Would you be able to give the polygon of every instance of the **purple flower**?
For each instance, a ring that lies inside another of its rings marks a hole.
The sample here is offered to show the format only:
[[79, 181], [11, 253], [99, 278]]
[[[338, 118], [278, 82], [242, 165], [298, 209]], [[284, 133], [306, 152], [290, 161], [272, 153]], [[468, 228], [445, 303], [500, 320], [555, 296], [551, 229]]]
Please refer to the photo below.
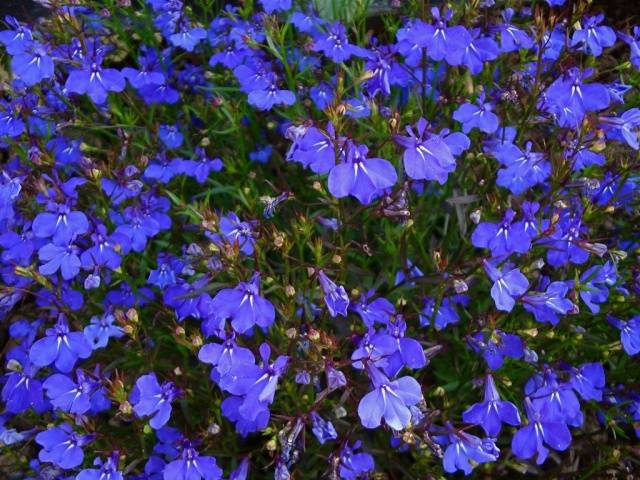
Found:
[[623, 347], [626, 353], [631, 356], [635, 355], [640, 352], [640, 316], [636, 316], [626, 321], [617, 319], [609, 315], [607, 319], [610, 323], [620, 331], [620, 339]]
[[99, 54], [92, 59], [88, 57], [85, 60], [81, 69], [71, 69], [65, 85], [66, 90], [72, 93], [83, 94], [87, 94], [96, 104], [103, 104], [107, 98], [108, 92], [122, 92], [127, 84], [121, 72], [115, 69], [102, 67], [102, 57]]
[[243, 282], [233, 289], [223, 289], [218, 292], [211, 302], [211, 308], [216, 318], [221, 319], [230, 318], [234, 330], [239, 333], [244, 333], [250, 331], [255, 324], [264, 329], [270, 328], [275, 319], [275, 308], [271, 303], [260, 295], [260, 274], [256, 271], [249, 282]]
[[82, 332], [71, 332], [64, 317], [60, 316], [55, 326], [45, 331], [46, 336], [36, 341], [31, 347], [29, 353], [29, 358], [34, 365], [41, 367], [45, 367], [54, 364], [59, 371], [66, 373], [70, 372], [73, 368], [78, 359], [86, 359], [91, 355], [92, 349]]
[[454, 473], [458, 470], [462, 470], [466, 476], [470, 474], [476, 465], [496, 461], [500, 452], [492, 439], [481, 439], [463, 431], [454, 429], [450, 424], [446, 424], [447, 434], [435, 437], [436, 441], [440, 444], [447, 447], [444, 453], [443, 464], [444, 470], [448, 473]]
[[93, 316], [90, 320], [90, 324], [84, 328], [84, 334], [87, 340], [94, 350], [100, 348], [106, 347], [110, 338], [120, 338], [125, 335], [122, 328], [114, 324], [115, 316], [110, 313], [106, 313], [101, 316]]
[[482, 94], [475, 104], [467, 103], [462, 104], [453, 114], [453, 119], [463, 124], [463, 133], [469, 133], [473, 128], [477, 128], [486, 133], [490, 134], [495, 132], [499, 126], [499, 119], [497, 115], [492, 112], [493, 105], [489, 102], [484, 103], [484, 97]]
[[339, 315], [346, 317], [347, 315], [347, 309], [349, 305], [349, 298], [344, 287], [340, 285], [338, 285], [327, 277], [323, 270], [319, 270], [317, 273], [322, 290], [323, 288], [325, 303], [331, 316], [335, 317]]
[[508, 266], [501, 271], [485, 260], [484, 267], [488, 275], [494, 283], [491, 289], [491, 295], [498, 310], [510, 312], [513, 308], [515, 304], [515, 299], [526, 292], [529, 286], [527, 278], [516, 268], [507, 270]]
[[337, 198], [342, 198], [349, 195], [354, 195], [362, 204], [369, 204], [383, 189], [393, 186], [397, 180], [397, 174], [392, 164], [382, 158], [367, 158], [368, 148], [363, 145], [357, 146], [352, 144], [347, 151], [345, 161], [333, 167], [329, 173], [328, 184], [329, 191]]
[[166, 148], [171, 149], [176, 149], [180, 147], [183, 143], [184, 137], [176, 125], [160, 125], [158, 132], [158, 136]]
[[362, 398], [358, 407], [358, 414], [363, 425], [367, 428], [375, 428], [380, 426], [382, 419], [391, 428], [395, 430], [401, 430], [410, 424], [411, 416], [410, 407], [420, 402], [423, 398], [420, 386], [414, 378], [409, 376], [402, 377], [392, 381], [374, 366], [368, 365], [367, 371], [373, 384], [374, 389]]
[[38, 84], [43, 80], [52, 78], [54, 74], [54, 63], [52, 58], [48, 55], [44, 45], [37, 42], [33, 41], [20, 53], [14, 55], [11, 61], [11, 68], [15, 76], [27, 86], [32, 86]]
[[492, 375], [488, 374], [485, 378], [485, 384], [484, 401], [475, 404], [463, 412], [463, 420], [468, 423], [480, 425], [488, 436], [494, 438], [498, 436], [502, 427], [502, 423], [506, 423], [514, 426], [520, 425], [521, 422], [518, 410], [514, 404], [510, 402], [501, 400]]
[[348, 40], [345, 27], [339, 22], [333, 22], [328, 27], [328, 32], [324, 33], [319, 33], [314, 37], [313, 50], [321, 52], [336, 63], [344, 62], [353, 56], [365, 56], [367, 51], [357, 46], [351, 45]]
[[471, 236], [471, 241], [474, 246], [478, 248], [486, 248], [490, 249], [493, 257], [500, 257], [509, 255], [514, 252], [521, 253], [527, 253], [531, 246], [531, 240], [525, 229], [525, 225], [523, 221], [514, 222], [515, 214], [514, 210], [508, 209], [500, 223], [483, 222], [478, 225]]
[[138, 417], [147, 416], [152, 416], [149, 424], [153, 429], [158, 429], [164, 426], [170, 418], [172, 408], [170, 403], [180, 395], [180, 391], [171, 381], [166, 381], [160, 386], [155, 373], [151, 373], [139, 377], [130, 396], [130, 400], [133, 406], [133, 410]]
[[332, 423], [324, 419], [316, 412], [312, 411], [310, 415], [312, 422], [312, 431], [319, 443], [322, 444], [329, 440], [335, 440], [338, 436], [336, 431]]
[[92, 441], [94, 437], [93, 435], [80, 435], [73, 431], [71, 426], [65, 422], [59, 426], [50, 428], [36, 435], [35, 440], [42, 448], [39, 453], [39, 458], [41, 462], [50, 462], [63, 469], [70, 469], [78, 466], [83, 462], [84, 454], [82, 447]]
[[351, 446], [346, 442], [338, 454], [339, 465], [338, 470], [341, 480], [356, 480], [360, 478], [365, 478], [366, 474], [374, 469], [374, 460], [372, 456], [365, 452], [356, 452], [360, 449], [361, 441], [357, 441]]
[[64, 280], [70, 280], [77, 276], [80, 271], [81, 264], [80, 255], [80, 251], [78, 247], [71, 243], [63, 243], [61, 244], [48, 243], [38, 250], [38, 254], [40, 261], [45, 263], [39, 266], [38, 271], [43, 275], [49, 276], [53, 275], [59, 270]]
[[571, 440], [571, 435], [569, 430], [565, 423], [556, 417], [549, 413], [548, 409], [538, 410], [527, 396], [525, 399], [525, 408], [529, 419], [529, 423], [517, 431], [512, 438], [512, 450], [515, 456], [522, 460], [531, 458], [537, 454], [536, 464], [540, 465], [545, 461], [549, 453], [547, 446], [553, 450], [562, 451], [569, 447]]
[[32, 231], [37, 238], [49, 238], [53, 237], [54, 242], [64, 243], [70, 241], [76, 237], [87, 232], [89, 228], [89, 224], [86, 215], [79, 211], [71, 211], [68, 206], [60, 204], [50, 204], [49, 207], [54, 212], [44, 212], [37, 215], [34, 220], [32, 226]]
[[285, 90], [279, 89], [276, 82], [277, 80], [274, 74], [269, 74], [266, 79], [267, 84], [265, 88], [251, 91], [248, 96], [248, 103], [257, 108], [264, 111], [272, 109], [276, 105], [293, 105], [296, 100], [295, 94], [289, 90]]
[[582, 29], [574, 31], [571, 41], [571, 47], [579, 45], [582, 49], [596, 57], [600, 56], [604, 48], [609, 47], [614, 45], [616, 41], [616, 35], [613, 29], [609, 27], [599, 25], [605, 19], [603, 14], [585, 18]]
[[408, 176], [417, 180], [435, 180], [442, 184], [446, 182], [449, 174], [455, 170], [456, 164], [454, 156], [458, 155], [468, 148], [470, 144], [469, 140], [463, 133], [455, 133], [441, 132], [445, 135], [430, 134], [427, 129], [428, 123], [424, 118], [420, 118], [416, 125], [417, 134], [409, 125], [406, 129], [409, 136], [394, 136], [394, 140], [404, 148], [403, 161]]
[[82, 470], [75, 478], [75, 480], [124, 480], [123, 473], [118, 469], [119, 459], [119, 452], [115, 451], [104, 463], [100, 458], [95, 458], [93, 465], [100, 468], [86, 469]]
[[179, 459], [169, 462], [164, 469], [163, 480], [175, 480], [179, 479], [190, 480], [218, 480], [222, 478], [223, 471], [218, 466], [215, 457], [200, 455], [191, 444], [186, 440]]

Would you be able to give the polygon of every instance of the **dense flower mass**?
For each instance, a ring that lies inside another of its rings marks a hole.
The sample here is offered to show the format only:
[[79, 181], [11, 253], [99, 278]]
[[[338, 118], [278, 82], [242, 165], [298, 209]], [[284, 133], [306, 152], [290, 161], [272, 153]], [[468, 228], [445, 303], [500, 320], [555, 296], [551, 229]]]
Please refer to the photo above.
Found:
[[637, 439], [640, 435], [640, 231], [637, 227], [640, 210], [640, 27], [612, 24], [587, 1], [455, 1], [429, 9], [426, 2], [392, 2], [383, 12], [367, 10], [368, 2], [262, 0], [224, 5], [207, 0], [49, 1], [50, 17], [29, 23], [8, 16], [0, 29], [3, 85], [0, 101], [0, 318], [5, 333], [0, 382], [0, 478], [40, 480], [242, 480], [250, 478], [432, 478], [457, 474], [497, 478], [536, 473], [544, 478], [638, 478]]

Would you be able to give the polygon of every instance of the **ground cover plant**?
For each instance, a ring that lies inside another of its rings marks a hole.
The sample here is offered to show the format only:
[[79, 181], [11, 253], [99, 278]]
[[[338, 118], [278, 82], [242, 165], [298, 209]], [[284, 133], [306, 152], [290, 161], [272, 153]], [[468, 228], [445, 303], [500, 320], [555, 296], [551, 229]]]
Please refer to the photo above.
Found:
[[102, 480], [261, 478], [402, 479], [473, 475], [494, 478], [535, 475], [545, 478], [633, 478], [639, 474], [640, 397], [639, 136], [640, 26], [612, 25], [587, 1], [467, 1], [433, 5], [420, 1], [394, 1], [384, 8], [364, 2], [261, 0], [224, 5], [214, 0], [81, 0], [52, 3], [49, 17], [28, 25], [8, 16], [0, 31], [3, 73], [0, 107], [0, 314], [3, 348], [0, 406], [0, 473], [3, 478]]

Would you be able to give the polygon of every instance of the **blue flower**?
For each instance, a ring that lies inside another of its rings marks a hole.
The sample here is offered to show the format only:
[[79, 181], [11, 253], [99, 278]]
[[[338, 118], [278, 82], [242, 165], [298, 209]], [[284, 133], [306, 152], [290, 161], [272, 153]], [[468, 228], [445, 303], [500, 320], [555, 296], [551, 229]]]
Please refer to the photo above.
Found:
[[440, 435], [434, 438], [438, 443], [447, 447], [444, 453], [443, 464], [444, 470], [448, 473], [454, 473], [458, 470], [462, 470], [466, 476], [470, 474], [476, 465], [495, 461], [498, 457], [499, 451], [495, 444], [494, 440], [488, 439], [482, 439], [461, 430], [456, 430], [448, 422], [446, 425], [446, 435]]
[[571, 434], [566, 424], [561, 420], [549, 413], [547, 409], [540, 410], [533, 405], [529, 397], [525, 397], [525, 407], [529, 421], [528, 425], [524, 426], [515, 433], [512, 439], [512, 451], [515, 456], [522, 460], [528, 459], [534, 457], [537, 453], [536, 463], [539, 465], [545, 461], [549, 453], [547, 446], [554, 450], [561, 451], [565, 450], [571, 444]]
[[105, 313], [104, 315], [91, 317], [90, 322], [91, 323], [84, 328], [84, 334], [87, 340], [94, 350], [100, 348], [106, 347], [110, 338], [120, 338], [124, 335], [124, 331], [120, 326], [114, 325], [115, 317], [112, 313]]
[[499, 119], [497, 115], [492, 112], [493, 105], [489, 102], [484, 102], [484, 97], [482, 94], [475, 104], [467, 103], [462, 104], [453, 114], [453, 119], [463, 124], [463, 133], [469, 133], [473, 128], [477, 128], [486, 133], [490, 134], [495, 132], [499, 126]]
[[89, 224], [86, 216], [83, 212], [77, 211], [72, 211], [68, 206], [60, 204], [50, 204], [49, 208], [54, 211], [39, 213], [35, 218], [32, 225], [32, 231], [37, 238], [49, 238], [53, 237], [54, 242], [62, 243], [71, 241], [77, 236], [81, 235], [87, 232], [89, 228]]
[[36, 412], [42, 412], [48, 407], [44, 401], [42, 383], [37, 377], [38, 368], [34, 366], [23, 353], [18, 359], [12, 359], [11, 362], [13, 369], [5, 376], [1, 396], [6, 411], [15, 414], [23, 412], [32, 406]]
[[56, 244], [52, 243], [48, 243], [38, 250], [38, 254], [40, 261], [45, 262], [39, 266], [38, 271], [43, 275], [49, 276], [53, 275], [59, 270], [64, 280], [70, 280], [79, 274], [82, 263], [79, 256], [80, 252], [79, 248], [75, 245], [71, 243]]
[[178, 32], [174, 33], [169, 36], [169, 40], [171, 44], [177, 47], [180, 47], [189, 52], [193, 51], [195, 47], [199, 42], [207, 37], [207, 33], [205, 29], [199, 27], [191, 28], [187, 22], [181, 22]]
[[521, 422], [518, 410], [514, 404], [510, 402], [501, 400], [492, 375], [488, 374], [485, 378], [485, 389], [483, 402], [476, 403], [463, 412], [463, 420], [468, 423], [480, 425], [488, 436], [494, 438], [498, 436], [502, 427], [502, 423], [506, 423], [514, 426], [520, 425]]
[[334, 62], [339, 63], [343, 62], [354, 56], [358, 56], [362, 57], [368, 55], [365, 49], [350, 44], [346, 34], [346, 28], [339, 22], [333, 22], [328, 27], [328, 33], [319, 33], [314, 37], [313, 46], [314, 51], [318, 51], [323, 53]]
[[484, 260], [484, 268], [488, 275], [494, 283], [491, 289], [491, 295], [498, 310], [510, 312], [513, 308], [515, 304], [515, 299], [525, 293], [529, 287], [529, 283], [526, 277], [517, 268], [509, 269], [506, 267], [501, 271], [486, 260]]
[[585, 18], [582, 29], [574, 31], [571, 41], [571, 47], [577, 46], [596, 57], [600, 56], [604, 48], [609, 47], [614, 45], [616, 41], [616, 35], [613, 29], [609, 27], [599, 25], [605, 19], [603, 14]]
[[338, 470], [341, 480], [357, 480], [373, 470], [374, 470], [374, 460], [372, 456], [365, 452], [357, 452], [361, 446], [361, 442], [357, 441], [350, 445], [346, 441], [338, 454], [339, 465]]
[[531, 49], [534, 45], [534, 40], [526, 33], [522, 30], [514, 26], [511, 22], [514, 12], [513, 8], [506, 8], [502, 13], [503, 23], [498, 25], [497, 28], [500, 33], [500, 50], [504, 53], [515, 51], [522, 49]]
[[401, 430], [409, 425], [411, 418], [409, 407], [413, 406], [420, 402], [423, 398], [420, 386], [414, 378], [409, 376], [402, 377], [395, 380], [391, 380], [374, 366], [368, 365], [367, 371], [373, 384], [374, 389], [362, 398], [358, 406], [358, 414], [363, 425], [367, 428], [375, 428], [380, 426], [382, 419], [391, 428], [395, 430]]
[[299, 162], [316, 173], [325, 173], [330, 171], [334, 167], [336, 159], [336, 147], [341, 146], [340, 151], [343, 152], [344, 139], [336, 137], [335, 129], [330, 121], [326, 128], [326, 132], [316, 127], [304, 128], [297, 130], [290, 129], [288, 133], [294, 141], [287, 155], [287, 159]]
[[501, 186], [507, 188], [514, 194], [519, 195], [523, 193], [530, 188], [545, 181], [551, 175], [551, 166], [544, 154], [531, 151], [532, 146], [531, 142], [527, 142], [524, 152], [514, 144], [509, 143], [497, 149], [494, 154], [498, 160], [505, 168], [501, 168], [498, 172], [496, 183]]
[[434, 24], [417, 23], [414, 27], [415, 42], [422, 48], [426, 48], [426, 53], [428, 57], [437, 62], [444, 60], [451, 64], [455, 64], [455, 56], [469, 45], [471, 38], [466, 28], [460, 25], [449, 27], [447, 24], [453, 15], [453, 10], [446, 10], [442, 17], [437, 7], [432, 7], [431, 12], [434, 20]]
[[164, 124], [159, 127], [158, 131], [158, 135], [160, 139], [166, 148], [171, 149], [176, 149], [180, 147], [183, 143], [184, 136], [180, 131], [176, 125], [164, 125]]
[[92, 59], [88, 57], [84, 60], [83, 68], [71, 70], [65, 84], [66, 90], [72, 93], [83, 94], [87, 94], [96, 104], [103, 104], [107, 98], [108, 92], [120, 92], [124, 90], [126, 82], [121, 72], [115, 69], [102, 67], [102, 57], [98, 55]]
[[40, 367], [44, 367], [54, 364], [58, 370], [64, 373], [70, 372], [73, 368], [78, 359], [86, 359], [91, 355], [92, 349], [82, 332], [71, 332], [64, 317], [60, 316], [55, 326], [46, 330], [46, 336], [36, 341], [31, 347], [29, 353], [29, 358], [33, 364]]
[[559, 323], [558, 315], [565, 315], [575, 309], [575, 305], [566, 297], [569, 290], [567, 282], [558, 281], [552, 282], [546, 287], [546, 292], [529, 292], [521, 297], [521, 303], [525, 309], [534, 315], [536, 321], [543, 323], [551, 323], [553, 326]]
[[280, 89], [277, 85], [275, 74], [269, 74], [266, 79], [267, 85], [265, 88], [251, 91], [248, 96], [248, 103], [257, 108], [264, 111], [272, 109], [276, 105], [284, 105], [289, 106], [294, 104], [296, 100], [295, 94], [289, 90]]
[[448, 58], [448, 62], [452, 65], [465, 65], [473, 75], [479, 74], [484, 68], [484, 62], [495, 60], [499, 54], [499, 48], [495, 41], [490, 37], [486, 36], [480, 36], [480, 28], [471, 29], [470, 35], [471, 37], [469, 43], [463, 48], [454, 51]]
[[609, 315], [607, 319], [610, 323], [620, 331], [620, 339], [625, 352], [631, 356], [635, 355], [640, 352], [640, 316], [636, 316], [626, 321], [617, 319]]
[[577, 368], [570, 368], [570, 384], [575, 391], [585, 400], [589, 400], [602, 401], [605, 384], [605, 373], [602, 364], [597, 361], [592, 363], [586, 363]]
[[347, 309], [349, 305], [349, 298], [344, 287], [340, 285], [338, 285], [327, 277], [323, 270], [319, 270], [317, 273], [322, 290], [323, 288], [325, 303], [331, 316], [335, 317], [339, 315], [346, 317], [347, 315]]
[[483, 222], [478, 225], [472, 234], [471, 239], [472, 244], [478, 248], [486, 248], [490, 249], [493, 257], [500, 257], [509, 255], [514, 252], [521, 253], [527, 253], [531, 247], [531, 240], [525, 229], [525, 223], [520, 221], [514, 223], [515, 213], [512, 209], [507, 209], [501, 222], [499, 223]]
[[203, 362], [210, 364], [214, 367], [211, 372], [211, 379], [218, 382], [220, 378], [224, 376], [234, 367], [239, 368], [244, 365], [255, 365], [255, 358], [251, 350], [238, 345], [235, 340], [235, 334], [230, 334], [222, 344], [212, 343], [203, 345], [198, 354], [198, 359]]
[[397, 180], [397, 174], [392, 164], [382, 158], [367, 158], [368, 147], [362, 145], [358, 146], [351, 144], [347, 151], [345, 161], [333, 167], [329, 173], [328, 184], [329, 191], [337, 198], [342, 198], [349, 195], [356, 197], [362, 204], [368, 204], [384, 189], [393, 186]]
[[147, 416], [152, 416], [149, 424], [153, 429], [158, 429], [164, 426], [170, 418], [172, 409], [171, 402], [177, 398], [181, 392], [171, 381], [165, 381], [160, 385], [154, 372], [139, 377], [130, 396], [130, 400], [133, 406], [133, 411], [138, 417]]
[[189, 480], [218, 480], [222, 478], [223, 471], [218, 467], [215, 457], [201, 455], [197, 452], [190, 442], [186, 441], [179, 458], [167, 464], [164, 470], [163, 477], [164, 480], [176, 480], [180, 479]]
[[614, 286], [617, 280], [617, 274], [615, 266], [612, 262], [608, 261], [603, 265], [595, 265], [584, 271], [580, 277], [580, 284], [579, 293], [581, 298], [593, 313], [599, 313], [600, 309], [599, 305], [607, 301], [609, 294], [609, 289]]
[[42, 448], [39, 453], [39, 459], [43, 462], [50, 462], [63, 469], [70, 469], [78, 466], [83, 462], [84, 454], [82, 447], [91, 442], [95, 436], [91, 435], [80, 435], [73, 431], [71, 426], [65, 422], [59, 426], [50, 428], [36, 435], [35, 440]]
[[470, 141], [464, 134], [456, 132], [450, 134], [444, 130], [440, 135], [429, 133], [427, 129], [428, 123], [424, 118], [420, 118], [416, 125], [417, 134], [409, 125], [406, 129], [408, 137], [397, 135], [393, 139], [404, 148], [403, 161], [408, 176], [417, 180], [435, 180], [442, 184], [446, 182], [449, 174], [455, 170], [456, 164], [454, 156], [460, 154], [469, 147]]
[[313, 411], [309, 414], [312, 421], [312, 432], [320, 444], [324, 444], [327, 440], [335, 440], [338, 436], [332, 422], [323, 419], [317, 412]]
[[433, 318], [435, 315], [434, 325], [437, 330], [444, 330], [448, 325], [458, 323], [460, 318], [454, 306], [454, 302], [448, 297], [444, 297], [436, 309], [436, 300], [430, 297], [425, 297], [424, 302], [424, 306], [420, 314], [420, 324], [423, 326], [430, 325]]
[[33, 86], [45, 79], [49, 79], [53, 77], [54, 73], [54, 64], [53, 59], [48, 55], [44, 45], [34, 41], [28, 45], [24, 51], [13, 56], [11, 63], [11, 68], [15, 76], [27, 86]]
[[75, 480], [124, 480], [123, 473], [118, 469], [119, 457], [119, 452], [115, 452], [104, 462], [99, 458], [95, 459], [93, 465], [100, 468], [88, 469], [82, 470], [75, 478]]
[[290, 10], [292, 5], [292, 0], [259, 0], [264, 9], [266, 13], [271, 14], [277, 12]]
[[91, 409], [91, 399], [92, 395], [100, 386], [99, 382], [94, 382], [90, 378], [85, 376], [81, 370], [77, 370], [77, 382], [63, 374], [56, 374], [52, 375], [43, 383], [43, 387], [53, 406], [65, 412], [82, 415]]
[[211, 308], [215, 318], [222, 319], [230, 318], [234, 330], [239, 333], [244, 333], [249, 331], [256, 325], [264, 329], [269, 328], [273, 323], [275, 319], [275, 309], [271, 303], [260, 295], [260, 275], [257, 271], [248, 282], [242, 282], [233, 289], [223, 289], [218, 292], [211, 302]]
[[27, 26], [20, 24], [16, 18], [12, 16], [7, 16], [5, 20], [10, 28], [11, 29], [0, 31], [0, 41], [5, 47], [7, 51], [10, 55], [16, 55], [22, 53], [31, 43], [33, 39], [33, 35], [31, 29]]
[[506, 333], [500, 330], [496, 330], [492, 332], [478, 332], [469, 338], [469, 345], [476, 351], [482, 353], [484, 359], [491, 370], [497, 370], [503, 365], [505, 356], [516, 359], [522, 358], [524, 354], [524, 344], [521, 338], [513, 334]]
[[385, 325], [389, 322], [390, 317], [395, 314], [395, 308], [386, 298], [382, 297], [377, 298], [370, 302], [369, 301], [375, 294], [375, 290], [370, 290], [362, 295], [357, 303], [351, 304], [350, 309], [358, 313], [366, 326], [370, 328], [373, 327], [376, 322]]

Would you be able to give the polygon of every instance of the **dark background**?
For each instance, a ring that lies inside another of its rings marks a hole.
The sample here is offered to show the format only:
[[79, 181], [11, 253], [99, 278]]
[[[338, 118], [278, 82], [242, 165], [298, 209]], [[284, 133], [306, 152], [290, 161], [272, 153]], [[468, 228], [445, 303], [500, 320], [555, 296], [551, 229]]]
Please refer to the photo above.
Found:
[[[630, 25], [640, 23], [640, 1], [636, 0], [597, 0], [593, 3], [595, 8], [605, 11], [609, 23], [614, 25], [619, 28], [623, 28]], [[33, 0], [0, 0], [0, 19], [7, 15], [12, 15], [24, 21], [32, 21], [46, 14], [47, 9]], [[231, 1], [228, 3], [235, 3]]]

